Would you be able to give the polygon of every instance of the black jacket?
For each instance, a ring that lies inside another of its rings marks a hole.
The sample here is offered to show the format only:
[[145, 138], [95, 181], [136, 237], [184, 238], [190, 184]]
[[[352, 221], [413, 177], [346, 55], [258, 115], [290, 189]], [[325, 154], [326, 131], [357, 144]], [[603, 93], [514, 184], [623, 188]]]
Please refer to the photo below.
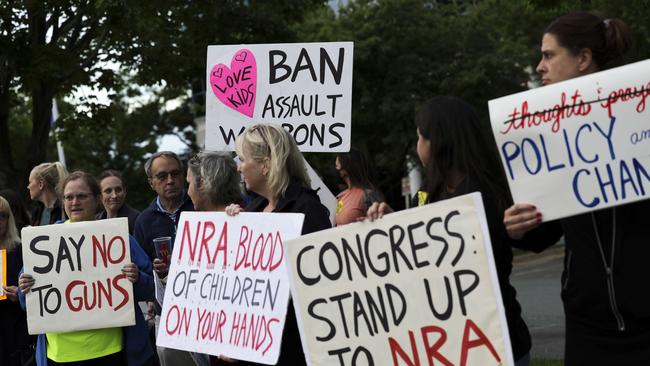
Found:
[[[280, 198], [273, 212], [296, 213], [304, 213], [305, 217], [302, 229], [302, 235], [326, 229], [331, 227], [331, 223], [329, 219], [329, 212], [327, 208], [322, 205], [316, 191], [302, 187], [298, 181], [292, 180], [289, 185], [283, 197]], [[262, 212], [269, 202], [263, 197], [259, 196], [246, 206], [245, 211], [250, 212]]]
[[[305, 215], [302, 230], [302, 235], [330, 228], [331, 226], [328, 209], [322, 205], [316, 191], [302, 187], [300, 183], [292, 180], [287, 189], [284, 196], [280, 198], [273, 212], [296, 213], [304, 213]], [[284, 328], [280, 353], [277, 365], [307, 365], [301, 344], [299, 331], [293, 306], [290, 299]], [[264, 197], [257, 197], [244, 209], [248, 212], [262, 212], [269, 202]], [[238, 364], [247, 365], [257, 365], [256, 363], [248, 362], [241, 362]]]
[[[126, 204], [122, 204], [124, 205], [118, 210], [117, 217], [127, 217], [128, 219], [129, 235], [133, 235], [136, 220], [140, 213], [140, 211], [132, 208]], [[96, 219], [98, 220], [107, 219], [107, 213], [105, 209], [96, 215]]]
[[178, 220], [182, 211], [194, 211], [193, 203], [184, 192], [182, 202], [177, 215], [175, 222], [169, 217], [167, 213], [160, 210], [157, 204], [157, 198], [153, 200], [149, 207], [140, 213], [135, 222], [134, 234], [133, 235], [143, 248], [152, 261], [156, 258], [156, 254], [153, 242], [155, 238], [168, 236], [172, 238], [172, 244], [174, 241]]
[[562, 297], [567, 321], [566, 344], [566, 364], [650, 365], [650, 293], [646, 289], [650, 276], [650, 241], [648, 237], [648, 216], [650, 212], [650, 199], [617, 207], [579, 215], [547, 223], [526, 234], [525, 239], [537, 251], [556, 242], [561, 236], [565, 235], [565, 260], [562, 278]]
[[503, 223], [503, 215], [504, 211], [495, 200], [495, 196], [477, 181], [466, 178], [461, 183], [453, 194], [446, 193], [441, 199], [448, 199], [477, 191], [481, 193], [485, 210], [496, 269], [507, 321], [514, 360], [517, 361], [528, 353], [531, 347], [531, 337], [526, 324], [521, 316], [522, 309], [516, 298], [516, 291], [510, 282], [509, 278], [512, 271], [512, 263], [513, 257], [512, 250], [513, 240], [508, 236]]
[[[50, 219], [48, 224], [54, 224], [60, 221], [65, 221], [67, 218], [64, 209], [59, 200], [57, 200], [54, 205], [52, 210]], [[31, 226], [40, 226], [40, 222], [42, 213], [45, 207], [41, 202], [35, 202], [33, 210], [31, 212]]]
[[[30, 356], [29, 345], [34, 343], [33, 337], [29, 336], [27, 330], [27, 326], [26, 315], [18, 302], [11, 302], [8, 298], [4, 300], [0, 300], [0, 365], [15, 366], [22, 365], [21, 360], [24, 361], [26, 356]], [[19, 272], [23, 265], [22, 256], [22, 250], [20, 244], [12, 250], [7, 252], [7, 263], [6, 267], [7, 279], [7, 286], [17, 286]]]

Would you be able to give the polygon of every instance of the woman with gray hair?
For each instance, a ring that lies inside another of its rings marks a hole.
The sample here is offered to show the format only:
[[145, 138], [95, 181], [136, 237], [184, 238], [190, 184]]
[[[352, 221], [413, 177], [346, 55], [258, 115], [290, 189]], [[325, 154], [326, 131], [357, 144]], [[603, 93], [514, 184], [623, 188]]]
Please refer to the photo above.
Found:
[[226, 206], [232, 203], [240, 202], [241, 198], [240, 179], [235, 162], [231, 156], [224, 153], [210, 152], [205, 151], [199, 153], [189, 160], [187, 173], [188, 193], [197, 211], [224, 211]]
[[[192, 200], [197, 211], [224, 211], [229, 204], [241, 202], [241, 190], [239, 186], [239, 175], [237, 171], [237, 165], [231, 156], [227, 154], [208, 151], [204, 151], [197, 154], [188, 162], [187, 171], [188, 195]], [[165, 286], [168, 267], [163, 260], [156, 258], [153, 262], [153, 268], [156, 273], [156, 280], [160, 285]], [[156, 294], [156, 299], [162, 307], [162, 292]]]
[[[232, 157], [224, 153], [210, 152], [200, 152], [189, 160], [187, 172], [188, 194], [192, 201], [197, 211], [224, 211], [227, 206], [234, 203], [239, 203], [241, 199], [240, 179], [237, 171], [237, 167]], [[153, 266], [156, 273], [165, 285], [164, 280], [168, 271], [168, 267], [166, 263], [157, 257], [153, 262]], [[162, 305], [162, 298], [157, 298], [158, 302]]]
[[[197, 211], [224, 211], [227, 205], [241, 201], [241, 195], [240, 180], [236, 164], [230, 154], [204, 151], [197, 154], [189, 160], [186, 178], [188, 183], [188, 195], [191, 199]], [[156, 258], [153, 263], [156, 274], [155, 279], [161, 290], [166, 286], [167, 264], [160, 259]], [[197, 366], [210, 365], [209, 355], [191, 352], [191, 356]], [[157, 291], [156, 299], [162, 307], [164, 291]], [[221, 356], [221, 360], [228, 360]]]

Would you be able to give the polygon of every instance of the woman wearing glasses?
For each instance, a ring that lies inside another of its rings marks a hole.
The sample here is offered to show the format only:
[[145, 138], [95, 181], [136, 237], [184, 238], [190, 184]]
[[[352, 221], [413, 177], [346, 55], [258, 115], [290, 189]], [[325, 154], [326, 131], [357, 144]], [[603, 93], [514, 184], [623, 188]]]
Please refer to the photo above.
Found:
[[[130, 327], [97, 329], [62, 333], [46, 333], [38, 336], [36, 357], [38, 366], [77, 363], [92, 365], [147, 365], [152, 364], [153, 351], [148, 341], [147, 330], [142, 314], [137, 308], [135, 312], [136, 324]], [[69, 219], [65, 224], [95, 220], [95, 214], [101, 197], [100, 188], [93, 176], [81, 171], [77, 171], [70, 174], [63, 182], [64, 206]], [[133, 283], [134, 302], [152, 300], [154, 291], [151, 264], [142, 249], [132, 236], [130, 239], [130, 252], [132, 263], [125, 265], [122, 270], [128, 280]], [[36, 283], [31, 274], [23, 273], [19, 279], [21, 303], [24, 303], [24, 296]]]
[[[267, 124], [257, 124], [246, 129], [237, 139], [237, 154], [241, 162], [239, 169], [247, 190], [260, 195], [244, 208], [246, 212], [289, 212], [305, 214], [302, 230], [303, 235], [331, 227], [328, 210], [322, 205], [316, 192], [310, 188], [310, 180], [306, 172], [302, 155], [290, 134], [279, 125]], [[302, 348], [293, 307], [289, 305], [282, 341], [278, 365], [305, 365], [305, 359]], [[240, 205], [231, 205], [225, 210], [229, 215], [237, 215], [241, 210]]]

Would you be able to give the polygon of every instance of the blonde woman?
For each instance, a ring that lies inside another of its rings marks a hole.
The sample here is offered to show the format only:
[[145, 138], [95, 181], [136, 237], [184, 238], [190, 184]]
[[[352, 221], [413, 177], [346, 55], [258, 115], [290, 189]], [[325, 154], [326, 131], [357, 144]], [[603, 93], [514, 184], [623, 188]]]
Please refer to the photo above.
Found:
[[22, 360], [29, 356], [28, 346], [30, 341], [27, 331], [27, 326], [25, 314], [20, 307], [17, 296], [18, 275], [22, 264], [22, 253], [14, 217], [10, 206], [7, 200], [0, 196], [0, 249], [6, 250], [6, 278], [7, 282], [3, 289], [6, 296], [6, 300], [0, 300], [0, 365], [22, 365]]
[[[311, 189], [310, 180], [306, 172], [302, 155], [292, 137], [280, 125], [256, 124], [246, 129], [237, 139], [237, 154], [241, 162], [239, 169], [247, 190], [260, 195], [245, 207], [246, 212], [289, 212], [305, 214], [302, 230], [303, 235], [331, 227], [327, 208], [321, 204], [317, 193]], [[302, 348], [293, 307], [289, 305], [281, 347], [278, 365], [305, 365], [305, 359]], [[232, 216], [242, 211], [239, 205], [234, 204], [226, 207], [226, 212]], [[246, 361], [240, 364], [251, 364]]]
[[67, 177], [68, 173], [65, 167], [58, 161], [53, 163], [42, 163], [33, 168], [30, 174], [28, 188], [31, 200], [39, 202], [37, 206], [32, 212], [32, 226], [46, 225], [53, 224], [60, 220], [64, 220], [66, 218], [64, 210], [59, 199], [58, 185]]

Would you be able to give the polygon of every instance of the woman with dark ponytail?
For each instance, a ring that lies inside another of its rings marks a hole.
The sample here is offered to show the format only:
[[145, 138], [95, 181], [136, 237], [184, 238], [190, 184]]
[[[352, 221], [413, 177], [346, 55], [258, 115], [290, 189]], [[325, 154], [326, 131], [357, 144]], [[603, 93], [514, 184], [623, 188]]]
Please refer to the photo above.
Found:
[[[563, 234], [565, 243], [565, 264], [562, 276], [562, 293], [566, 322], [565, 365], [650, 365], [650, 293], [642, 287], [650, 280], [648, 234], [650, 200], [643, 201], [574, 216], [541, 224], [543, 214], [530, 204], [516, 203], [505, 211], [504, 222], [510, 237], [532, 245], [531, 249], [540, 250], [555, 243]], [[624, 54], [631, 45], [630, 31], [623, 21], [616, 19], [604, 19], [588, 13], [574, 13], [557, 18], [545, 30], [542, 41], [542, 58], [537, 69], [546, 85], [622, 65]]]
[[[450, 96], [437, 96], [426, 101], [415, 117], [417, 138], [416, 152], [426, 172], [426, 192], [419, 195], [418, 205], [430, 203], [463, 195], [473, 192], [481, 192], [483, 200], [502, 299], [504, 305], [515, 366], [528, 366], [530, 359], [531, 338], [526, 324], [521, 316], [521, 307], [516, 298], [516, 292], [509, 279], [512, 269], [513, 252], [511, 248], [513, 241], [508, 236], [502, 223], [504, 209], [512, 204], [503, 170], [499, 161], [495, 143], [490, 133], [488, 123], [482, 123], [470, 105], [458, 98]], [[373, 203], [367, 211], [367, 217], [371, 220], [377, 219], [393, 210], [385, 203]]]

